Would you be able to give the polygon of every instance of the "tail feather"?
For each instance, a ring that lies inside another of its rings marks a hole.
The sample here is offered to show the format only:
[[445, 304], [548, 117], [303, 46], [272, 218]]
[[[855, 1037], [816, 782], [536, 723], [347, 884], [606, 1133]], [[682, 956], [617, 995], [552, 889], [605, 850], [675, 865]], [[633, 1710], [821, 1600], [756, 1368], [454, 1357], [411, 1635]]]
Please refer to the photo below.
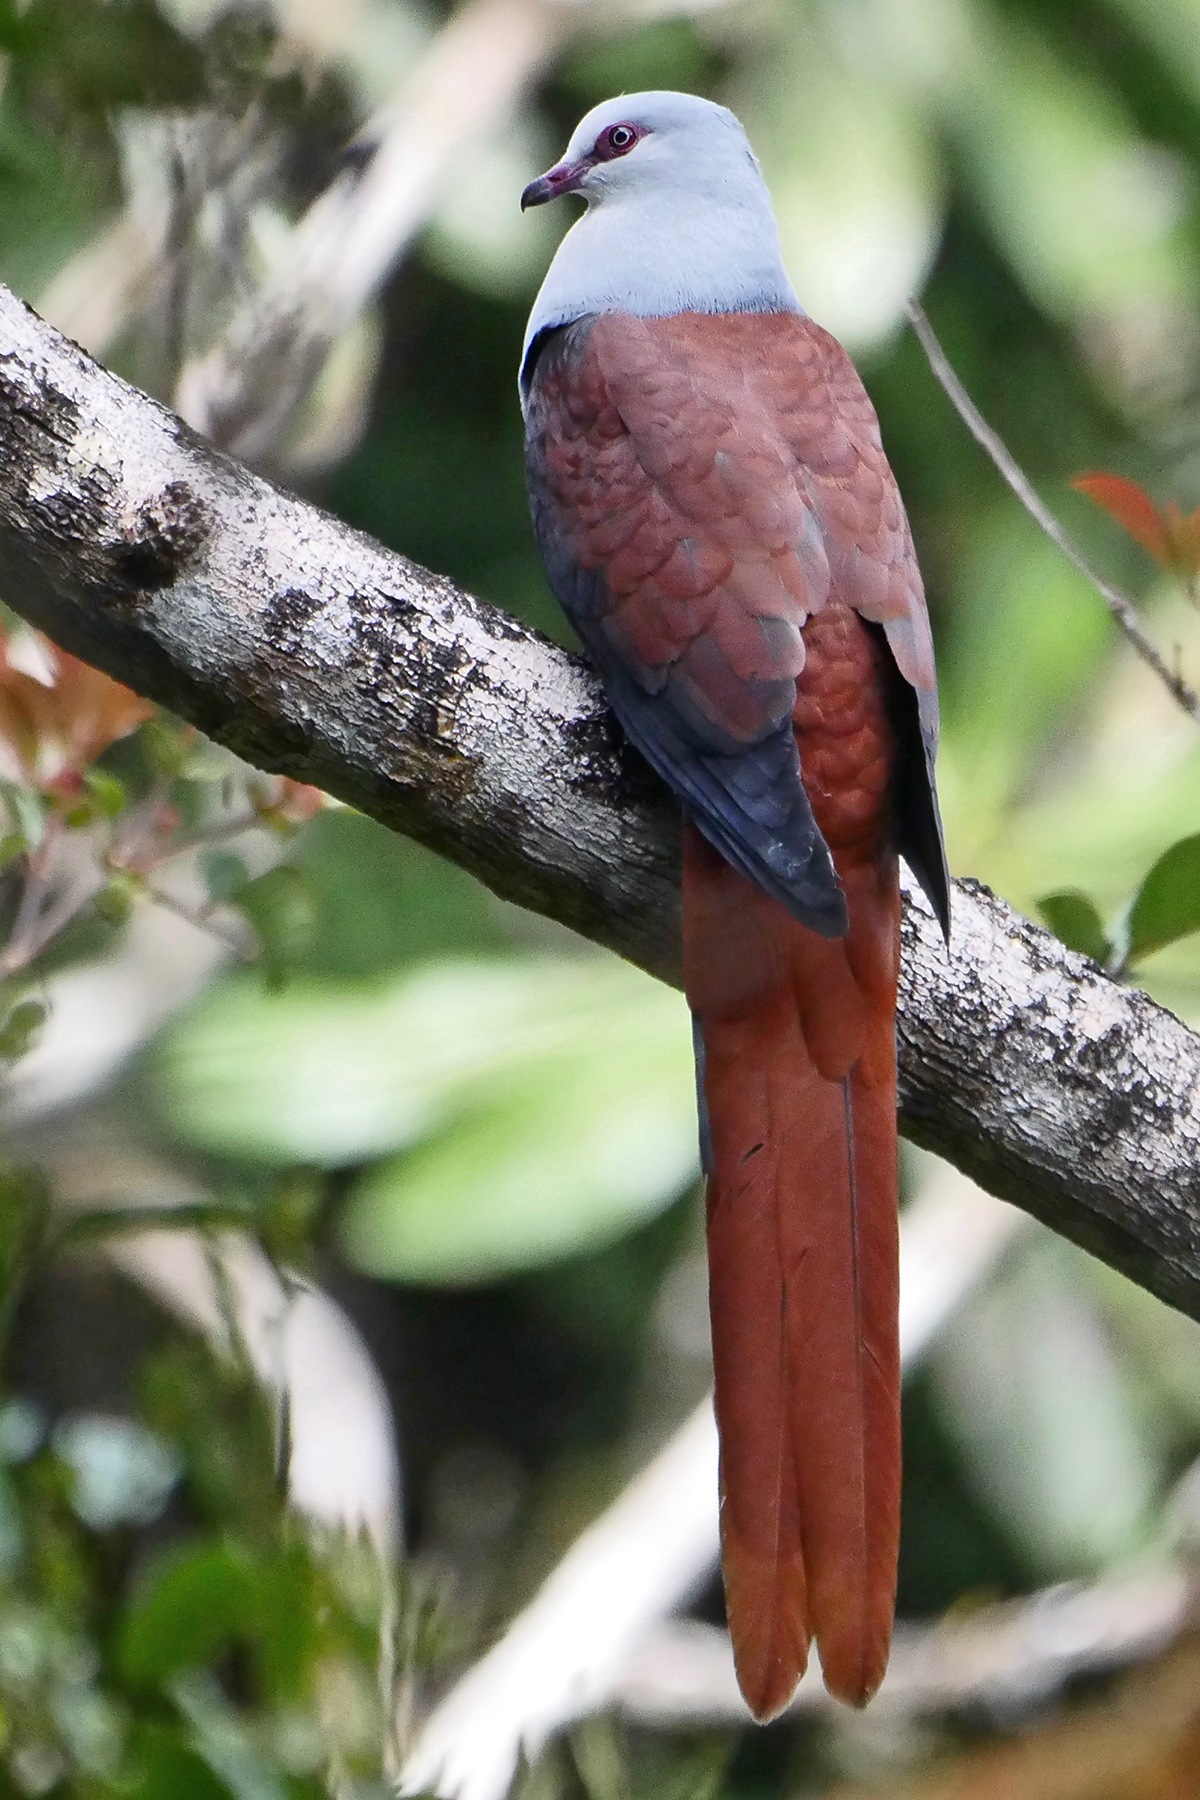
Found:
[[827, 1685], [842, 1698], [861, 1705], [875, 1691], [886, 1667], [895, 1591], [900, 1472], [894, 1016], [899, 912], [895, 862], [840, 871], [850, 904], [851, 928], [845, 940], [819, 939], [736, 874], [689, 828], [684, 877], [685, 984], [705, 1047], [704, 1087], [713, 1165], [709, 1177], [709, 1265], [717, 1412], [722, 1448], [722, 1539], [727, 1604], [739, 1681], [756, 1716], [772, 1717], [786, 1702], [804, 1669], [810, 1639], [818, 1642]]

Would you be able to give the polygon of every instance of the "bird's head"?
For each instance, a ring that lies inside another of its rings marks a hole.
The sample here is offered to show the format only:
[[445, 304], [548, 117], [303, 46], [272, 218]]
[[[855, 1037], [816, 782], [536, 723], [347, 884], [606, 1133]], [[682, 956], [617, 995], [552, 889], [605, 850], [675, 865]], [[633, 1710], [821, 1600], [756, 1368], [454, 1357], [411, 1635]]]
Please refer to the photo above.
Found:
[[786, 270], [769, 195], [741, 123], [729, 109], [693, 95], [658, 90], [617, 97], [591, 110], [576, 128], [562, 160], [525, 189], [521, 206], [539, 205], [568, 193], [579, 194], [588, 204], [559, 245], [530, 313], [523, 354], [523, 392], [527, 393], [534, 362], [529, 353], [551, 330], [590, 314], [615, 311], [646, 317], [686, 312], [801, 311]]
[[521, 197], [522, 210], [569, 194], [580, 194], [590, 205], [652, 190], [678, 191], [681, 195], [735, 191], [749, 177], [758, 180], [757, 165], [740, 122], [727, 108], [696, 96], [670, 91], [654, 91], [616, 97], [593, 108], [575, 129], [562, 160], [527, 186]]

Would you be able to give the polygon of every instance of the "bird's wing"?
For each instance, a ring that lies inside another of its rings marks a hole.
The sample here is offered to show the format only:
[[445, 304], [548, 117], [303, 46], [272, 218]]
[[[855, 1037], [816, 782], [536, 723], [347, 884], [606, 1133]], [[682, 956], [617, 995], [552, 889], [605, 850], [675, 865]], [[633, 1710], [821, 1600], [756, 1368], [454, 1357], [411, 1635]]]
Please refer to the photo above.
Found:
[[852, 367], [826, 333], [795, 314], [682, 315], [647, 319], [604, 313], [549, 334], [527, 370], [527, 469], [538, 539], [555, 592], [597, 665], [626, 733], [677, 793], [704, 834], [731, 863], [808, 925], [829, 936], [846, 929], [845, 901], [802, 785], [792, 722], [797, 677], [804, 665], [803, 625], [828, 601], [832, 579], [859, 610], [885, 630], [900, 676], [936, 743], [936, 703], [927, 620], [903, 511], [882, 453], [873, 411]]
[[682, 318], [643, 320], [612, 313], [567, 327], [545, 344], [528, 384], [527, 469], [537, 534], [553, 588], [600, 671], [625, 732], [683, 801], [701, 829], [732, 864], [817, 929], [837, 935], [845, 926], [845, 902], [802, 786], [791, 721], [796, 677], [805, 662], [801, 625], [829, 594], [829, 568], [812, 510], [789, 473], [787, 452], [738, 376], [736, 347], [718, 333], [712, 346]]

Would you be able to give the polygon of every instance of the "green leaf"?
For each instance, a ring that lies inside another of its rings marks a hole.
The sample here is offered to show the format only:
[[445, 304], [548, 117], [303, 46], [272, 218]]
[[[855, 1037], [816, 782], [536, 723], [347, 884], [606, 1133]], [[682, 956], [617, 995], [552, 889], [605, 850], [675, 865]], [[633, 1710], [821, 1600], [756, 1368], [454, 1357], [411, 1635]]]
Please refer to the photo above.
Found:
[[1080, 890], [1063, 890], [1042, 897], [1036, 903], [1039, 912], [1048, 927], [1067, 948], [1084, 954], [1103, 966], [1109, 962], [1113, 948], [1105, 932], [1100, 915], [1093, 901]]
[[320, 1629], [319, 1613], [329, 1608], [321, 1608], [313, 1562], [305, 1543], [300, 1538], [279, 1544], [274, 1555], [261, 1567], [258, 1579], [256, 1666], [267, 1693], [277, 1702], [301, 1700]]
[[212, 1676], [181, 1676], [171, 1684], [171, 1699], [192, 1724], [194, 1746], [212, 1770], [238, 1800], [288, 1800], [288, 1785], [281, 1771], [269, 1765], [250, 1720], [230, 1702]]
[[973, 830], [985, 829], [974, 814], [1006, 818], [1014, 797], [1022, 794], [1032, 769], [1044, 761], [1046, 744], [1084, 697], [1109, 647], [1110, 622], [1091, 589], [1026, 515], [1001, 501], [977, 512], [965, 533], [955, 581], [954, 615], [960, 626], [940, 655], [939, 677], [944, 690], [948, 729], [956, 752], [971, 764], [966, 798]]
[[24, 1281], [46, 1244], [52, 1222], [52, 1204], [49, 1192], [40, 1172], [10, 1166], [0, 1167], [0, 1318], [13, 1303]]
[[254, 1162], [335, 1167], [410, 1147], [470, 1111], [495, 1108], [536, 1083], [551, 1094], [567, 1063], [600, 1056], [641, 1068], [638, 1046], [654, 1046], [681, 1113], [694, 1116], [688, 1016], [683, 998], [617, 959], [596, 957], [441, 963], [365, 988], [297, 980], [282, 994], [267, 995], [246, 979], [220, 988], [162, 1038], [147, 1069], [152, 1104], [174, 1132], [195, 1148]]
[[188, 764], [191, 748], [184, 731], [161, 713], [142, 724], [139, 730], [138, 737], [153, 770], [171, 782], [183, 777]]
[[144, 891], [144, 883], [135, 876], [122, 871], [111, 874], [92, 902], [100, 918], [106, 923], [119, 926], [127, 922], [138, 899]]
[[1130, 964], [1200, 929], [1200, 833], [1177, 842], [1162, 855], [1147, 874], [1135, 898], [1129, 914], [1126, 961]]
[[193, 1227], [207, 1229], [227, 1225], [245, 1228], [260, 1223], [253, 1205], [232, 1197], [220, 1199], [204, 1199], [189, 1203], [169, 1201], [159, 1204], [138, 1200], [125, 1204], [70, 1207], [68, 1216], [56, 1225], [56, 1243], [60, 1246], [73, 1246], [126, 1233], [160, 1229], [177, 1230]]
[[495, 900], [479, 882], [428, 850], [345, 808], [324, 811], [304, 829], [289, 860], [308, 875], [316, 895], [321, 921], [310, 964], [314, 971], [341, 980], [371, 979], [434, 957], [493, 953], [505, 946], [506, 935]]
[[143, 1723], [138, 1732], [133, 1753], [134, 1773], [130, 1790], [133, 1800], [231, 1800], [231, 1790], [212, 1771], [203, 1758], [163, 1726]]
[[112, 774], [93, 765], [85, 771], [83, 777], [84, 783], [100, 815], [109, 819], [118, 817], [127, 803], [128, 795], [124, 783]]
[[18, 832], [8, 832], [0, 836], [0, 871], [8, 867], [28, 850], [24, 836]]
[[139, 1685], [160, 1685], [179, 1672], [205, 1667], [250, 1633], [257, 1607], [256, 1571], [246, 1556], [221, 1543], [203, 1542], [175, 1552], [152, 1567], [130, 1605], [119, 1643], [119, 1665], [126, 1680]]
[[268, 986], [280, 988], [304, 962], [314, 943], [318, 923], [316, 907], [311, 885], [302, 871], [288, 865], [279, 865], [250, 882], [234, 897], [233, 902], [252, 924], [260, 943]]
[[45, 1022], [47, 1009], [42, 1003], [31, 999], [25, 999], [14, 1005], [0, 1023], [0, 1060], [13, 1064], [28, 1052]]
[[47, 817], [47, 806], [42, 797], [17, 782], [1, 781], [0, 786], [0, 795], [9, 809], [16, 831], [23, 840], [25, 848], [32, 851], [38, 847], [44, 834]]
[[552, 1064], [533, 1065], [503, 1096], [466, 1114], [410, 1153], [389, 1160], [359, 1179], [342, 1220], [342, 1240], [352, 1261], [375, 1274], [411, 1282], [458, 1284], [492, 1280], [541, 1266], [613, 1240], [665, 1207], [694, 1175], [696, 1164], [694, 1083], [688, 1037], [673, 1005], [654, 1019], [648, 1010], [617, 1033], [574, 1045]]
[[234, 852], [222, 849], [210, 852], [202, 858], [202, 869], [210, 900], [215, 904], [231, 902], [249, 883], [249, 876], [244, 860]]

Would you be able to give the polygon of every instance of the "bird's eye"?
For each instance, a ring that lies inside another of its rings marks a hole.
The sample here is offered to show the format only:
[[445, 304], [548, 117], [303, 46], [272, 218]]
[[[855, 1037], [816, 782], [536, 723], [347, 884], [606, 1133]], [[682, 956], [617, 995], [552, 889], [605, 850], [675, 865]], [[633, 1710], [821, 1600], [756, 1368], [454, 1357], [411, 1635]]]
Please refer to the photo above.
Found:
[[624, 122], [609, 127], [601, 136], [596, 145], [596, 153], [602, 159], [610, 159], [627, 153], [637, 142], [641, 134], [636, 126]]

